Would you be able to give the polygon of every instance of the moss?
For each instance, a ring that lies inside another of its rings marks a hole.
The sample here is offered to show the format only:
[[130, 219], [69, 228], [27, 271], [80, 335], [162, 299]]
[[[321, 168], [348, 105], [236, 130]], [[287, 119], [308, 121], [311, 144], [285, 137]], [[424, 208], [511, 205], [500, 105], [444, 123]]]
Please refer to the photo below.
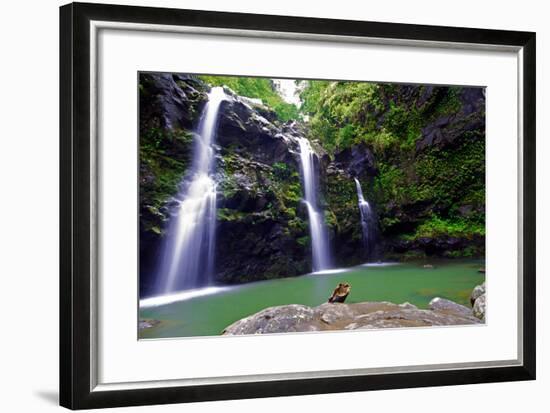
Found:
[[181, 182], [190, 162], [190, 155], [193, 139], [192, 134], [188, 131], [180, 129], [174, 131], [153, 127], [142, 131], [140, 138], [140, 222], [144, 230], [158, 234], [162, 233], [163, 221], [167, 219], [163, 207], [170, 198], [177, 194], [180, 182]]
[[480, 223], [475, 221], [462, 219], [445, 219], [435, 216], [420, 225], [413, 236], [408, 237], [408, 239], [431, 238], [438, 238], [446, 236], [469, 239], [473, 239], [477, 236], [481, 237], [485, 236], [485, 227], [484, 223]]
[[309, 235], [304, 235], [306, 236], [299, 237], [296, 242], [302, 246], [308, 246], [310, 243], [310, 237]]
[[218, 208], [217, 211], [217, 219], [220, 221], [240, 221], [247, 217], [247, 214], [241, 211], [233, 209], [225, 208]]

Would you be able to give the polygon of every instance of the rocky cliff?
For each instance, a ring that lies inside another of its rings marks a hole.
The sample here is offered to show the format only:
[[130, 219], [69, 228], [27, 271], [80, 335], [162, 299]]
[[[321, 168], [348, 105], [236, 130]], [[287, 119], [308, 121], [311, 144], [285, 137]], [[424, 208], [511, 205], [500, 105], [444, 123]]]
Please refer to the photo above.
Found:
[[[222, 104], [216, 141], [216, 180], [218, 184], [218, 219], [216, 247], [216, 277], [219, 282], [232, 283], [302, 274], [311, 271], [311, 252], [306, 209], [301, 201], [303, 197], [297, 139], [307, 136], [318, 155], [317, 165], [320, 175], [320, 202], [324, 208], [335, 265], [347, 265], [390, 256], [400, 259], [427, 256], [482, 256], [484, 251], [484, 149], [484, 98], [483, 89], [396, 85], [380, 85], [368, 92], [371, 103], [352, 106], [360, 109], [353, 125], [360, 125], [345, 145], [330, 147], [315, 128], [315, 118], [309, 123], [280, 121], [277, 114], [258, 100], [241, 97], [226, 89], [229, 98]], [[210, 86], [198, 77], [178, 74], [145, 73], [140, 75], [139, 91], [140, 101], [140, 286], [144, 294], [153, 289], [153, 277], [166, 226], [176, 204], [173, 198], [190, 164], [194, 135]], [[362, 234], [354, 177], [359, 180], [377, 218], [378, 239], [377, 248], [367, 253], [362, 244]], [[345, 125], [337, 131], [345, 138], [349, 128]], [[327, 113], [323, 119], [334, 119], [333, 114]]]
[[[310, 270], [311, 264], [306, 210], [301, 203], [302, 194], [297, 139], [305, 134], [297, 123], [280, 123], [275, 113], [257, 101], [237, 96], [227, 89], [228, 99], [222, 104], [216, 138], [216, 180], [218, 184], [218, 225], [216, 237], [216, 276], [218, 281], [231, 283], [303, 274]], [[194, 135], [209, 86], [196, 78], [184, 75], [156, 74], [142, 74], [140, 81], [140, 252], [141, 286], [143, 294], [153, 290], [155, 264], [159, 259], [166, 223], [174, 211], [175, 200], [173, 199], [190, 163]]]

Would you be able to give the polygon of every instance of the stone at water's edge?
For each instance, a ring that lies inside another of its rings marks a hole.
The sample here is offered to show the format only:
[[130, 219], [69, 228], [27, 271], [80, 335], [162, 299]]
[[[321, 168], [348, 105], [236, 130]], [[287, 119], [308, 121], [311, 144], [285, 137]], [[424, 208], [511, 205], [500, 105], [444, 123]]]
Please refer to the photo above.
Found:
[[259, 334], [320, 331], [407, 327], [438, 326], [481, 324], [480, 320], [472, 315], [472, 311], [449, 300], [439, 299], [435, 309], [422, 310], [408, 303], [404, 303], [399, 305], [387, 302], [368, 302], [349, 304], [332, 304], [326, 303], [316, 307], [311, 307], [295, 304], [268, 308], [234, 323], [223, 330], [222, 334], [228, 335]]
[[475, 287], [471, 294], [470, 298], [470, 302], [473, 307], [475, 302], [481, 295], [482, 295], [486, 293], [486, 289], [485, 282], [482, 283], [482, 284]]
[[159, 320], [150, 319], [146, 319], [144, 320], [139, 320], [139, 322], [138, 326], [140, 331], [142, 330], [151, 328], [156, 326], [161, 323]]
[[474, 316], [478, 318], [482, 321], [484, 322], [485, 321], [486, 309], [486, 296], [487, 295], [483, 294], [476, 299], [473, 308], [473, 312]]

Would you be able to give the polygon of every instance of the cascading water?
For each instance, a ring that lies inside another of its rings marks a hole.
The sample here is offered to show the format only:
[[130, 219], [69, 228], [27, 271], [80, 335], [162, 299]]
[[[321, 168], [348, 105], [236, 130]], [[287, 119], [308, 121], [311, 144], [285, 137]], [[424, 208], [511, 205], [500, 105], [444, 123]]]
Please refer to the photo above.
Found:
[[194, 144], [193, 155], [193, 163], [189, 172], [182, 182], [180, 191], [176, 198], [179, 202], [175, 213], [169, 225], [159, 277], [162, 283], [159, 293], [165, 293], [204, 286], [210, 283], [213, 270], [216, 215], [216, 183], [213, 176], [215, 171], [214, 157], [215, 153], [213, 145], [216, 133], [219, 108], [226, 96], [222, 87], [214, 87], [208, 95], [208, 100], [202, 114]]
[[298, 138], [299, 145], [304, 187], [304, 201], [307, 207], [308, 213], [312, 249], [313, 267], [313, 271], [320, 271], [330, 268], [330, 256], [328, 246], [328, 238], [324, 220], [324, 213], [318, 208], [317, 193], [317, 176], [315, 172], [315, 163], [316, 155], [311, 146], [309, 141], [305, 138]]
[[354, 178], [358, 197], [358, 204], [360, 213], [364, 247], [368, 255], [374, 250], [376, 239], [376, 235], [377, 227], [376, 218], [369, 203], [365, 200], [360, 182], [357, 178]]

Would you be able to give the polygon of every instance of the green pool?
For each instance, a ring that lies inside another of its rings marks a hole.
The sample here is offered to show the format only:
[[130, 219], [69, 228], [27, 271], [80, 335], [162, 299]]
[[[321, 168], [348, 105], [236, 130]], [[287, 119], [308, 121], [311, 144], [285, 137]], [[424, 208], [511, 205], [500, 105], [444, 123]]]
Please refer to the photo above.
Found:
[[369, 265], [354, 267], [336, 272], [306, 275], [298, 277], [264, 281], [229, 287], [213, 293], [159, 305], [149, 305], [143, 300], [140, 310], [140, 319], [151, 319], [161, 321], [153, 327], [140, 330], [140, 339], [218, 335], [225, 327], [238, 320], [268, 307], [289, 304], [300, 304], [315, 306], [326, 302], [332, 291], [339, 282], [349, 282], [353, 288], [345, 303], [368, 301], [388, 301], [396, 303], [410, 302], [421, 308], [426, 308], [430, 300], [436, 296], [447, 298], [456, 302], [469, 306], [469, 297], [473, 288], [484, 281], [484, 274], [477, 271], [485, 264], [481, 260], [472, 261], [443, 260], [430, 262], [434, 268], [424, 268], [425, 262], [388, 265]]

